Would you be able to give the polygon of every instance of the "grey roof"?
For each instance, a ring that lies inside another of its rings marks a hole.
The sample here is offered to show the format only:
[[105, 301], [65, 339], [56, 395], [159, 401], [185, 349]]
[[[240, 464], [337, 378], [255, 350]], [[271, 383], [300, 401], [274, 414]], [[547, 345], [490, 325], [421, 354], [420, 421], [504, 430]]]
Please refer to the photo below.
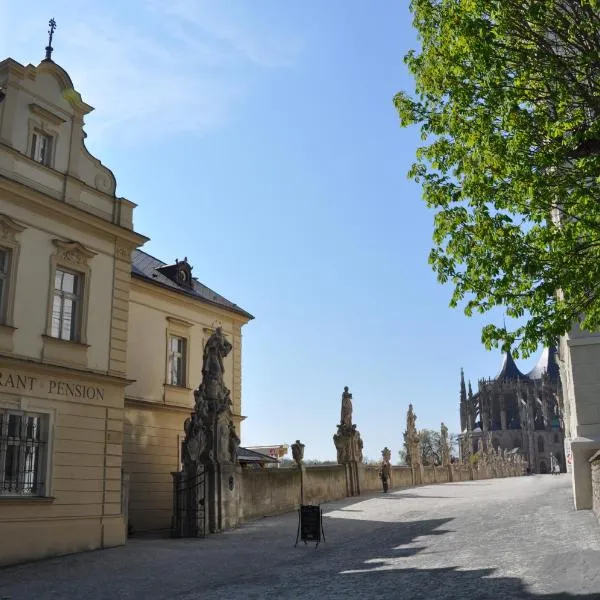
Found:
[[201, 283], [197, 279], [193, 278], [193, 290], [183, 287], [163, 274], [158, 269], [167, 265], [167, 264], [140, 250], [134, 250], [132, 253], [132, 275], [142, 278], [154, 284], [169, 288], [185, 295], [195, 297], [200, 300], [237, 313], [244, 316], [249, 319], [255, 318], [249, 313]]
[[502, 381], [520, 379], [525, 379], [528, 377], [521, 373], [513, 359], [512, 355], [509, 350], [509, 352], [504, 354], [503, 363], [500, 371], [494, 379]]
[[560, 374], [557, 359], [557, 351], [555, 347], [545, 348], [544, 349], [537, 363], [527, 375], [528, 378], [536, 380], [541, 379], [545, 372], [547, 373], [550, 379], [554, 380], [559, 378]]
[[239, 446], [238, 451], [238, 458], [241, 463], [259, 463], [264, 462], [277, 463], [278, 459], [272, 457], [262, 453]]

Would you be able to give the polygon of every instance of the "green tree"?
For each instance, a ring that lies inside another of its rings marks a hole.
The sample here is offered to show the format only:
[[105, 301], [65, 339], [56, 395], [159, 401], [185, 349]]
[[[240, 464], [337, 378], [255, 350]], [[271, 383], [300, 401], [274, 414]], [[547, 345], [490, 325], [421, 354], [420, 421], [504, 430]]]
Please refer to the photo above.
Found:
[[454, 285], [450, 306], [462, 305], [466, 314], [484, 313], [503, 305], [507, 315], [518, 320], [514, 328], [487, 323], [481, 334], [486, 347], [516, 348], [516, 354], [530, 355], [542, 341], [550, 345], [584, 314], [582, 326], [590, 331], [600, 327], [600, 86], [600, 0], [411, 0], [410, 6], [422, 48], [409, 52], [404, 59], [415, 80], [415, 93], [400, 93], [394, 98], [402, 126], [419, 125], [423, 144], [409, 175], [422, 184], [424, 200], [435, 211], [433, 245], [429, 260], [440, 282]]
[[[442, 439], [439, 431], [427, 429], [423, 429], [418, 432], [421, 446], [421, 462], [424, 466], [435, 465], [440, 465], [442, 462]], [[404, 464], [411, 465], [411, 457], [406, 442], [404, 442], [403, 447], [398, 453], [399, 464]], [[457, 434], [449, 434], [448, 443], [451, 456], [454, 452], [457, 438]]]

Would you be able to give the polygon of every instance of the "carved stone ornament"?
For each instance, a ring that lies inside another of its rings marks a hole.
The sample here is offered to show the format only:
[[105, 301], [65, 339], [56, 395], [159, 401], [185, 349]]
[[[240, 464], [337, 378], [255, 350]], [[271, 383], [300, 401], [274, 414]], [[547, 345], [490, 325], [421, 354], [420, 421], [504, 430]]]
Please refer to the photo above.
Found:
[[131, 259], [131, 249], [128, 247], [119, 245], [115, 245], [115, 254], [117, 258], [124, 260], [130, 261]]
[[18, 223], [6, 215], [0, 213], [0, 239], [6, 241], [14, 242], [16, 239], [16, 235], [26, 229], [26, 227]]
[[232, 406], [230, 390], [224, 385], [224, 367], [223, 360], [232, 349], [232, 345], [226, 338], [220, 326], [208, 339], [204, 348], [202, 371], [202, 381], [199, 387], [194, 391], [195, 405], [190, 417], [185, 424], [185, 439], [183, 443], [182, 454], [185, 468], [193, 469], [197, 464], [208, 464], [218, 461], [222, 463], [237, 462], [240, 440], [236, 433], [232, 418]]
[[84, 267], [92, 257], [96, 256], [97, 253], [87, 248], [78, 242], [74, 241], [65, 241], [54, 238], [53, 243], [57, 248], [56, 254], [59, 260], [63, 261], [77, 267]]

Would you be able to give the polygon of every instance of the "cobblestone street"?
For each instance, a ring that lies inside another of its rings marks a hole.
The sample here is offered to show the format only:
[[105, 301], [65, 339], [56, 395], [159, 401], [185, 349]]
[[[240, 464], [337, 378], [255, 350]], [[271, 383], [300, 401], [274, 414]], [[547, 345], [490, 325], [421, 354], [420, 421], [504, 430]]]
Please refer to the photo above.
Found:
[[27, 600], [171, 599], [184, 600], [292, 598], [309, 599], [431, 598], [436, 599], [585, 598], [600, 598], [600, 527], [591, 511], [574, 512], [571, 499], [570, 476], [541, 476], [444, 484], [370, 496], [357, 501], [342, 501], [326, 505], [324, 524], [326, 540], [316, 551], [313, 545], [294, 547], [297, 519], [295, 514], [263, 519], [230, 532], [200, 540], [132, 539], [126, 547], [59, 558], [0, 570], [0, 599]]

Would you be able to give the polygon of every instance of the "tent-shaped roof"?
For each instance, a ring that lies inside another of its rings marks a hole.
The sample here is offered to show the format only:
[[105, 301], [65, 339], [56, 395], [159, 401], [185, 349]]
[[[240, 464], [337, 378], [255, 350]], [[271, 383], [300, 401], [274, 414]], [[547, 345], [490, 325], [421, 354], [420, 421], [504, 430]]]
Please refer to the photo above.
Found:
[[502, 366], [499, 372], [493, 380], [499, 381], [503, 381], [521, 379], [525, 379], [528, 377], [520, 372], [514, 360], [510, 351], [503, 355], [503, 361]]
[[534, 380], [541, 379], [545, 372], [551, 379], [559, 379], [559, 369], [557, 361], [557, 351], [555, 347], [550, 348], [544, 348], [544, 349], [537, 363], [527, 375], [528, 378]]

